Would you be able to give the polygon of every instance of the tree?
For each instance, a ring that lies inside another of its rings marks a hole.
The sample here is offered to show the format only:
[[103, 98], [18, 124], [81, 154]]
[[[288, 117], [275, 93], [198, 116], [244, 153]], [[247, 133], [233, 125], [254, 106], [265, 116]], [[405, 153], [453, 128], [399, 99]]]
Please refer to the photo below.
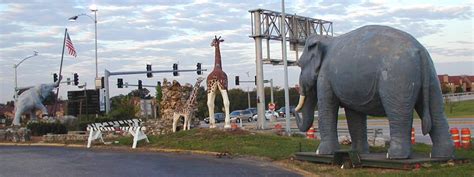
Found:
[[444, 83], [442, 84], [441, 85], [441, 89], [443, 94], [451, 93], [452, 91], [450, 87], [449, 88], [448, 84]]
[[463, 86], [459, 86], [455, 88], [455, 93], [460, 93], [464, 92], [463, 88], [461, 87]]
[[129, 96], [143, 98], [147, 98], [151, 97], [149, 95], [150, 91], [148, 89], [144, 88], [142, 89], [136, 89], [131, 91], [128, 95]]
[[161, 85], [159, 84], [155, 87], [156, 91], [155, 98], [158, 103], [161, 102], [163, 94], [162, 91]]
[[137, 107], [132, 103], [131, 96], [120, 95], [111, 98], [111, 111], [107, 116], [112, 119], [115, 120], [131, 119], [137, 116], [135, 115], [138, 111]]

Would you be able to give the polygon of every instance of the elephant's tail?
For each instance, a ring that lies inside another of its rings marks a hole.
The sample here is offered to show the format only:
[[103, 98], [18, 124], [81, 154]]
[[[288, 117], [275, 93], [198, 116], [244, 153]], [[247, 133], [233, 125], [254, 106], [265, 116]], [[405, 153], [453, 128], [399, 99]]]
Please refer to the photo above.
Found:
[[422, 121], [422, 131], [423, 135], [425, 135], [430, 132], [432, 125], [432, 119], [430, 103], [432, 101], [430, 97], [430, 91], [432, 88], [430, 87], [431, 83], [431, 74], [435, 72], [431, 70], [434, 69], [431, 58], [428, 52], [423, 48], [424, 49], [420, 51], [421, 66], [422, 76], [422, 86], [421, 95], [422, 97], [420, 101], [420, 98], [418, 104], [422, 104], [422, 110], [417, 111]]

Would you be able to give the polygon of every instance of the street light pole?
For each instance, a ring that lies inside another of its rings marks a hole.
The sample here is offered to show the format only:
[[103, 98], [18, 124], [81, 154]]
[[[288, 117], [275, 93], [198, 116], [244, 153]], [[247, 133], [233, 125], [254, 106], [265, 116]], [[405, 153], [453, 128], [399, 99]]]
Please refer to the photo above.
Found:
[[84, 13], [74, 16], [69, 18], [69, 21], [76, 21], [79, 16], [87, 16], [92, 20], [94, 21], [95, 28], [95, 79], [96, 89], [98, 89], [100, 88], [98, 84], [99, 83], [101, 83], [97, 81], [101, 78], [98, 77], [98, 60], [97, 43], [97, 12], [98, 10], [96, 5], [94, 4], [89, 7], [92, 12], [94, 12], [94, 17], [91, 16]]
[[14, 78], [15, 82], [14, 93], [14, 99], [15, 103], [17, 102], [18, 98], [18, 92], [17, 75], [17, 67], [23, 62], [28, 59], [38, 55], [38, 52], [36, 51], [34, 51], [34, 54], [23, 59], [17, 64], [14, 64], [13, 69], [14, 67]]
[[[96, 6], [94, 5], [90, 7], [90, 10], [95, 13], [94, 14], [95, 32], [95, 65], [96, 75], [95, 77], [97, 81], [98, 77], [98, 62], [97, 45], [97, 12], [98, 10]], [[97, 89], [97, 86], [96, 87]]]

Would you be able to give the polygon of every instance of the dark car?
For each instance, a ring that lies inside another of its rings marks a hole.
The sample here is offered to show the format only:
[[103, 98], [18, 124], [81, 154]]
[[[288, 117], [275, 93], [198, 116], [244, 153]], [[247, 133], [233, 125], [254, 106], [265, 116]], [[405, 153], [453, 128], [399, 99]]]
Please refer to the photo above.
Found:
[[[225, 117], [224, 113], [216, 113], [214, 114], [215, 120], [215, 122], [218, 123], [223, 122], [225, 121]], [[208, 124], [210, 123], [209, 118], [210, 117], [208, 117], [204, 119], [204, 121], [207, 125]]]
[[252, 115], [256, 115], [257, 113], [257, 108], [247, 108], [246, 110], [250, 111], [252, 114]]
[[[285, 110], [286, 112], [285, 107], [282, 107], [276, 111], [276, 113], [277, 111], [280, 117], [285, 117]], [[290, 106], [290, 115], [292, 115], [295, 111], [295, 106]]]
[[234, 120], [238, 123], [240, 123], [240, 120], [248, 120], [246, 121], [251, 122], [253, 120], [252, 116], [253, 116], [252, 112], [251, 112], [248, 110], [235, 110], [230, 113], [230, 118], [232, 122]]

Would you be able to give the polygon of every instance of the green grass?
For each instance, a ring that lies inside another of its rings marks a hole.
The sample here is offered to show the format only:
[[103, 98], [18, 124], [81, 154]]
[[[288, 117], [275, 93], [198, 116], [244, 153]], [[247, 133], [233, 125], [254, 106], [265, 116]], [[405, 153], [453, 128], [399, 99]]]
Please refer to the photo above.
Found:
[[[239, 130], [240, 131], [224, 131], [212, 129], [193, 129], [189, 131], [183, 131], [168, 135], [158, 136], [150, 136], [149, 138], [151, 147], [180, 149], [189, 150], [201, 150], [217, 152], [226, 152], [235, 155], [245, 155], [267, 157], [274, 160], [278, 160], [287, 158], [299, 150], [300, 142], [302, 151], [307, 151], [314, 150], [318, 143], [314, 141], [308, 141], [304, 138], [286, 137], [268, 134], [257, 134]], [[119, 143], [121, 144], [131, 145], [131, 138], [122, 138]]]
[[[466, 176], [474, 176], [474, 163], [462, 164], [458, 164], [451, 166], [444, 164], [439, 164], [417, 170], [397, 170], [370, 168], [346, 169], [341, 169], [337, 166], [289, 160], [295, 152], [298, 152], [300, 142], [302, 151], [315, 151], [318, 144], [317, 141], [305, 139], [301, 137], [288, 137], [269, 134], [257, 133], [253, 133], [245, 131], [225, 131], [213, 129], [193, 129], [189, 131], [183, 131], [168, 135], [154, 136], [148, 136], [151, 142], [148, 144], [141, 141], [138, 147], [151, 147], [190, 150], [199, 150], [217, 152], [226, 152], [236, 156], [251, 156], [262, 157], [285, 163], [289, 165], [318, 175], [325, 176], [343, 177], [347, 176], [378, 177], [387, 176], [391, 177], [400, 176], [427, 176], [431, 177]], [[428, 154], [431, 150], [431, 146], [423, 144], [416, 144], [413, 148], [414, 153]], [[456, 155], [460, 157], [465, 157], [474, 162], [474, 149], [469, 150], [456, 150]], [[130, 137], [124, 137], [119, 140], [120, 144], [128, 146], [132, 143]], [[386, 152], [388, 148], [371, 148], [371, 152]], [[342, 146], [343, 149], [348, 149], [348, 146]]]
[[456, 102], [445, 104], [445, 112], [448, 117], [474, 117], [474, 100], [468, 100], [466, 101]]

